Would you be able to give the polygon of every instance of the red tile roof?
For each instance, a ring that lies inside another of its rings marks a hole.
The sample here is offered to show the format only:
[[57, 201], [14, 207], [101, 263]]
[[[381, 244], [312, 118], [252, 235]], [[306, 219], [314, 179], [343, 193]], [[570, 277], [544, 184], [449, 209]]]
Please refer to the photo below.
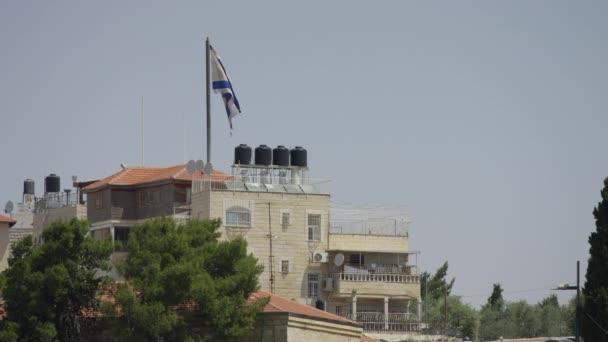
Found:
[[231, 176], [222, 172], [214, 170], [211, 175], [201, 175], [198, 173], [191, 175], [186, 172], [186, 163], [169, 167], [142, 167], [140, 166], [128, 167], [110, 176], [95, 182], [81, 189], [86, 192], [95, 190], [108, 185], [114, 185], [125, 186], [148, 183], [165, 180], [178, 180], [191, 182], [194, 179], [200, 179], [202, 178], [214, 180], [224, 180], [230, 178]]
[[351, 324], [352, 325], [359, 325], [356, 322], [315, 308], [278, 295], [272, 294], [262, 290], [259, 290], [251, 295], [251, 299], [255, 300], [270, 297], [269, 301], [263, 309], [262, 312], [280, 312], [306, 316], [312, 318], [328, 320]]
[[372, 338], [366, 335], [362, 334], [361, 337], [361, 342], [382, 342], [381, 340]]
[[17, 222], [16, 220], [6, 216], [0, 215], [0, 223], [8, 223], [10, 228], [11, 227]]

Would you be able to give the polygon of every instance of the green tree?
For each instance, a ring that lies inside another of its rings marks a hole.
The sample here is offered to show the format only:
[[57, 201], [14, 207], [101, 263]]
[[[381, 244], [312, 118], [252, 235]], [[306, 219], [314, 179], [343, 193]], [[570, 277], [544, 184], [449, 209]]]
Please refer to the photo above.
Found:
[[447, 279], [448, 263], [447, 260], [433, 275], [427, 272], [423, 272], [420, 277], [421, 291], [422, 300], [434, 302], [449, 295], [451, 291], [456, 278], [452, 278], [449, 282]]
[[479, 317], [477, 312], [467, 304], [463, 303], [460, 297], [450, 295], [455, 279], [447, 280], [448, 262], [446, 261], [433, 275], [425, 271], [421, 276], [421, 292], [423, 300], [425, 300], [426, 316], [426, 320], [429, 325], [429, 333], [444, 333], [461, 337], [467, 336], [471, 338], [476, 338], [479, 326]]
[[511, 302], [506, 305], [502, 321], [504, 328], [503, 338], [516, 338], [539, 337], [539, 329], [540, 325], [538, 316], [538, 312], [533, 305], [531, 305], [525, 301], [518, 301], [514, 302]]
[[[257, 313], [265, 303], [248, 303], [249, 296], [258, 289], [258, 277], [263, 269], [252, 255], [246, 253], [246, 241], [242, 239], [219, 241], [220, 234], [218, 230], [221, 225], [220, 220], [192, 221], [178, 225], [173, 219], [165, 218], [152, 220], [131, 229], [128, 244], [129, 256], [119, 269], [128, 282], [118, 287], [116, 298], [123, 312], [117, 319], [123, 329], [121, 335], [126, 341], [141, 338], [152, 340], [181, 340], [191, 338], [209, 338], [215, 340], [224, 340], [244, 334], [254, 326]], [[184, 305], [188, 307], [180, 313], [176, 312]], [[197, 328], [188, 330], [188, 325]]]
[[109, 258], [113, 248], [109, 241], [97, 241], [87, 236], [88, 230], [88, 221], [74, 219], [68, 222], [56, 222], [42, 233], [43, 245], [34, 245], [30, 235], [14, 245], [13, 254], [9, 261], [9, 268], [3, 273], [2, 290], [8, 315], [4, 321], [4, 328], [0, 335], [1, 339], [13, 340], [12, 336], [19, 336], [20, 341], [78, 341], [83, 325], [82, 309], [96, 310], [100, 304], [96, 297], [102, 280], [97, 271], [110, 269]]
[[458, 337], [463, 338], [466, 336], [473, 340], [477, 338], [479, 327], [479, 315], [477, 311], [469, 305], [462, 302], [461, 297], [455, 296], [450, 296], [447, 301], [448, 319], [448, 324], [451, 329], [453, 329]]
[[487, 304], [496, 309], [500, 311], [502, 311], [504, 307], [504, 300], [502, 295], [503, 291], [502, 287], [499, 283], [495, 283], [494, 285], [493, 283], [493, 290], [491, 296], [487, 299]]
[[582, 332], [583, 337], [588, 341], [599, 341], [608, 340], [608, 335], [597, 324], [604, 324], [604, 330], [608, 321], [608, 177], [604, 181], [604, 187], [601, 191], [601, 197], [602, 199], [594, 209], [593, 214], [595, 219], [596, 231], [592, 232], [588, 240], [590, 245], [588, 264], [583, 292], [585, 305], [584, 310], [587, 315], [591, 316], [596, 323], [592, 322], [588, 317], [585, 317]]
[[480, 312], [480, 325], [479, 334], [482, 340], [497, 340], [501, 336], [506, 335], [506, 320], [505, 303], [502, 296], [503, 290], [499, 283], [494, 283], [492, 293], [488, 298], [487, 302], [482, 308]]
[[559, 304], [557, 295], [553, 294], [543, 299], [537, 304], [537, 308], [539, 320], [539, 328], [538, 326], [539, 336], [563, 336], [565, 331], [569, 331], [569, 329], [565, 329], [563, 319], [562, 309]]
[[572, 336], [575, 335], [575, 330], [576, 308], [576, 298], [574, 295], [568, 302], [567, 304], [560, 306], [561, 312], [561, 322], [562, 320], [559, 336], [568, 335]]

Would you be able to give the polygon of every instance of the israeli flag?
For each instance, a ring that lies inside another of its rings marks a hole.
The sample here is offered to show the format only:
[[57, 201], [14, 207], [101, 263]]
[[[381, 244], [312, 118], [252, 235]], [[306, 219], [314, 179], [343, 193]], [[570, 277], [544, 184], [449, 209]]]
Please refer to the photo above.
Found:
[[210, 50], [212, 77], [212, 88], [214, 92], [222, 94], [222, 96], [230, 125], [231, 130], [232, 128], [232, 118], [233, 118], [242, 112], [229, 78], [219, 56], [213, 48], [209, 46]]

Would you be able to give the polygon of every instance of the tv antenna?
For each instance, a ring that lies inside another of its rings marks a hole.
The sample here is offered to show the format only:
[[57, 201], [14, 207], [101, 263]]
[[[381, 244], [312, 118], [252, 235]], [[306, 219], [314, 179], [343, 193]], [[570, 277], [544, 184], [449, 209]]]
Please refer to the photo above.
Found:
[[10, 215], [14, 209], [14, 205], [12, 201], [9, 200], [6, 204], [5, 207], [4, 211]]
[[202, 160], [193, 161], [195, 160], [189, 160], [186, 166], [186, 172], [191, 175], [198, 171], [202, 174], [208, 168]]
[[334, 258], [334, 264], [338, 267], [340, 267], [344, 262], [344, 254], [340, 253], [338, 253]]

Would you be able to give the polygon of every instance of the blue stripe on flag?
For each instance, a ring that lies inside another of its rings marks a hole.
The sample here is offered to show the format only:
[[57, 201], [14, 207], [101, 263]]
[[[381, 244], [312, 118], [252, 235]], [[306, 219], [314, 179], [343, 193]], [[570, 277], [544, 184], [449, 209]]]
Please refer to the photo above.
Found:
[[225, 80], [221, 80], [219, 81], [213, 81], [212, 84], [212, 88], [215, 89], [232, 89], [231, 83], [229, 81]]

